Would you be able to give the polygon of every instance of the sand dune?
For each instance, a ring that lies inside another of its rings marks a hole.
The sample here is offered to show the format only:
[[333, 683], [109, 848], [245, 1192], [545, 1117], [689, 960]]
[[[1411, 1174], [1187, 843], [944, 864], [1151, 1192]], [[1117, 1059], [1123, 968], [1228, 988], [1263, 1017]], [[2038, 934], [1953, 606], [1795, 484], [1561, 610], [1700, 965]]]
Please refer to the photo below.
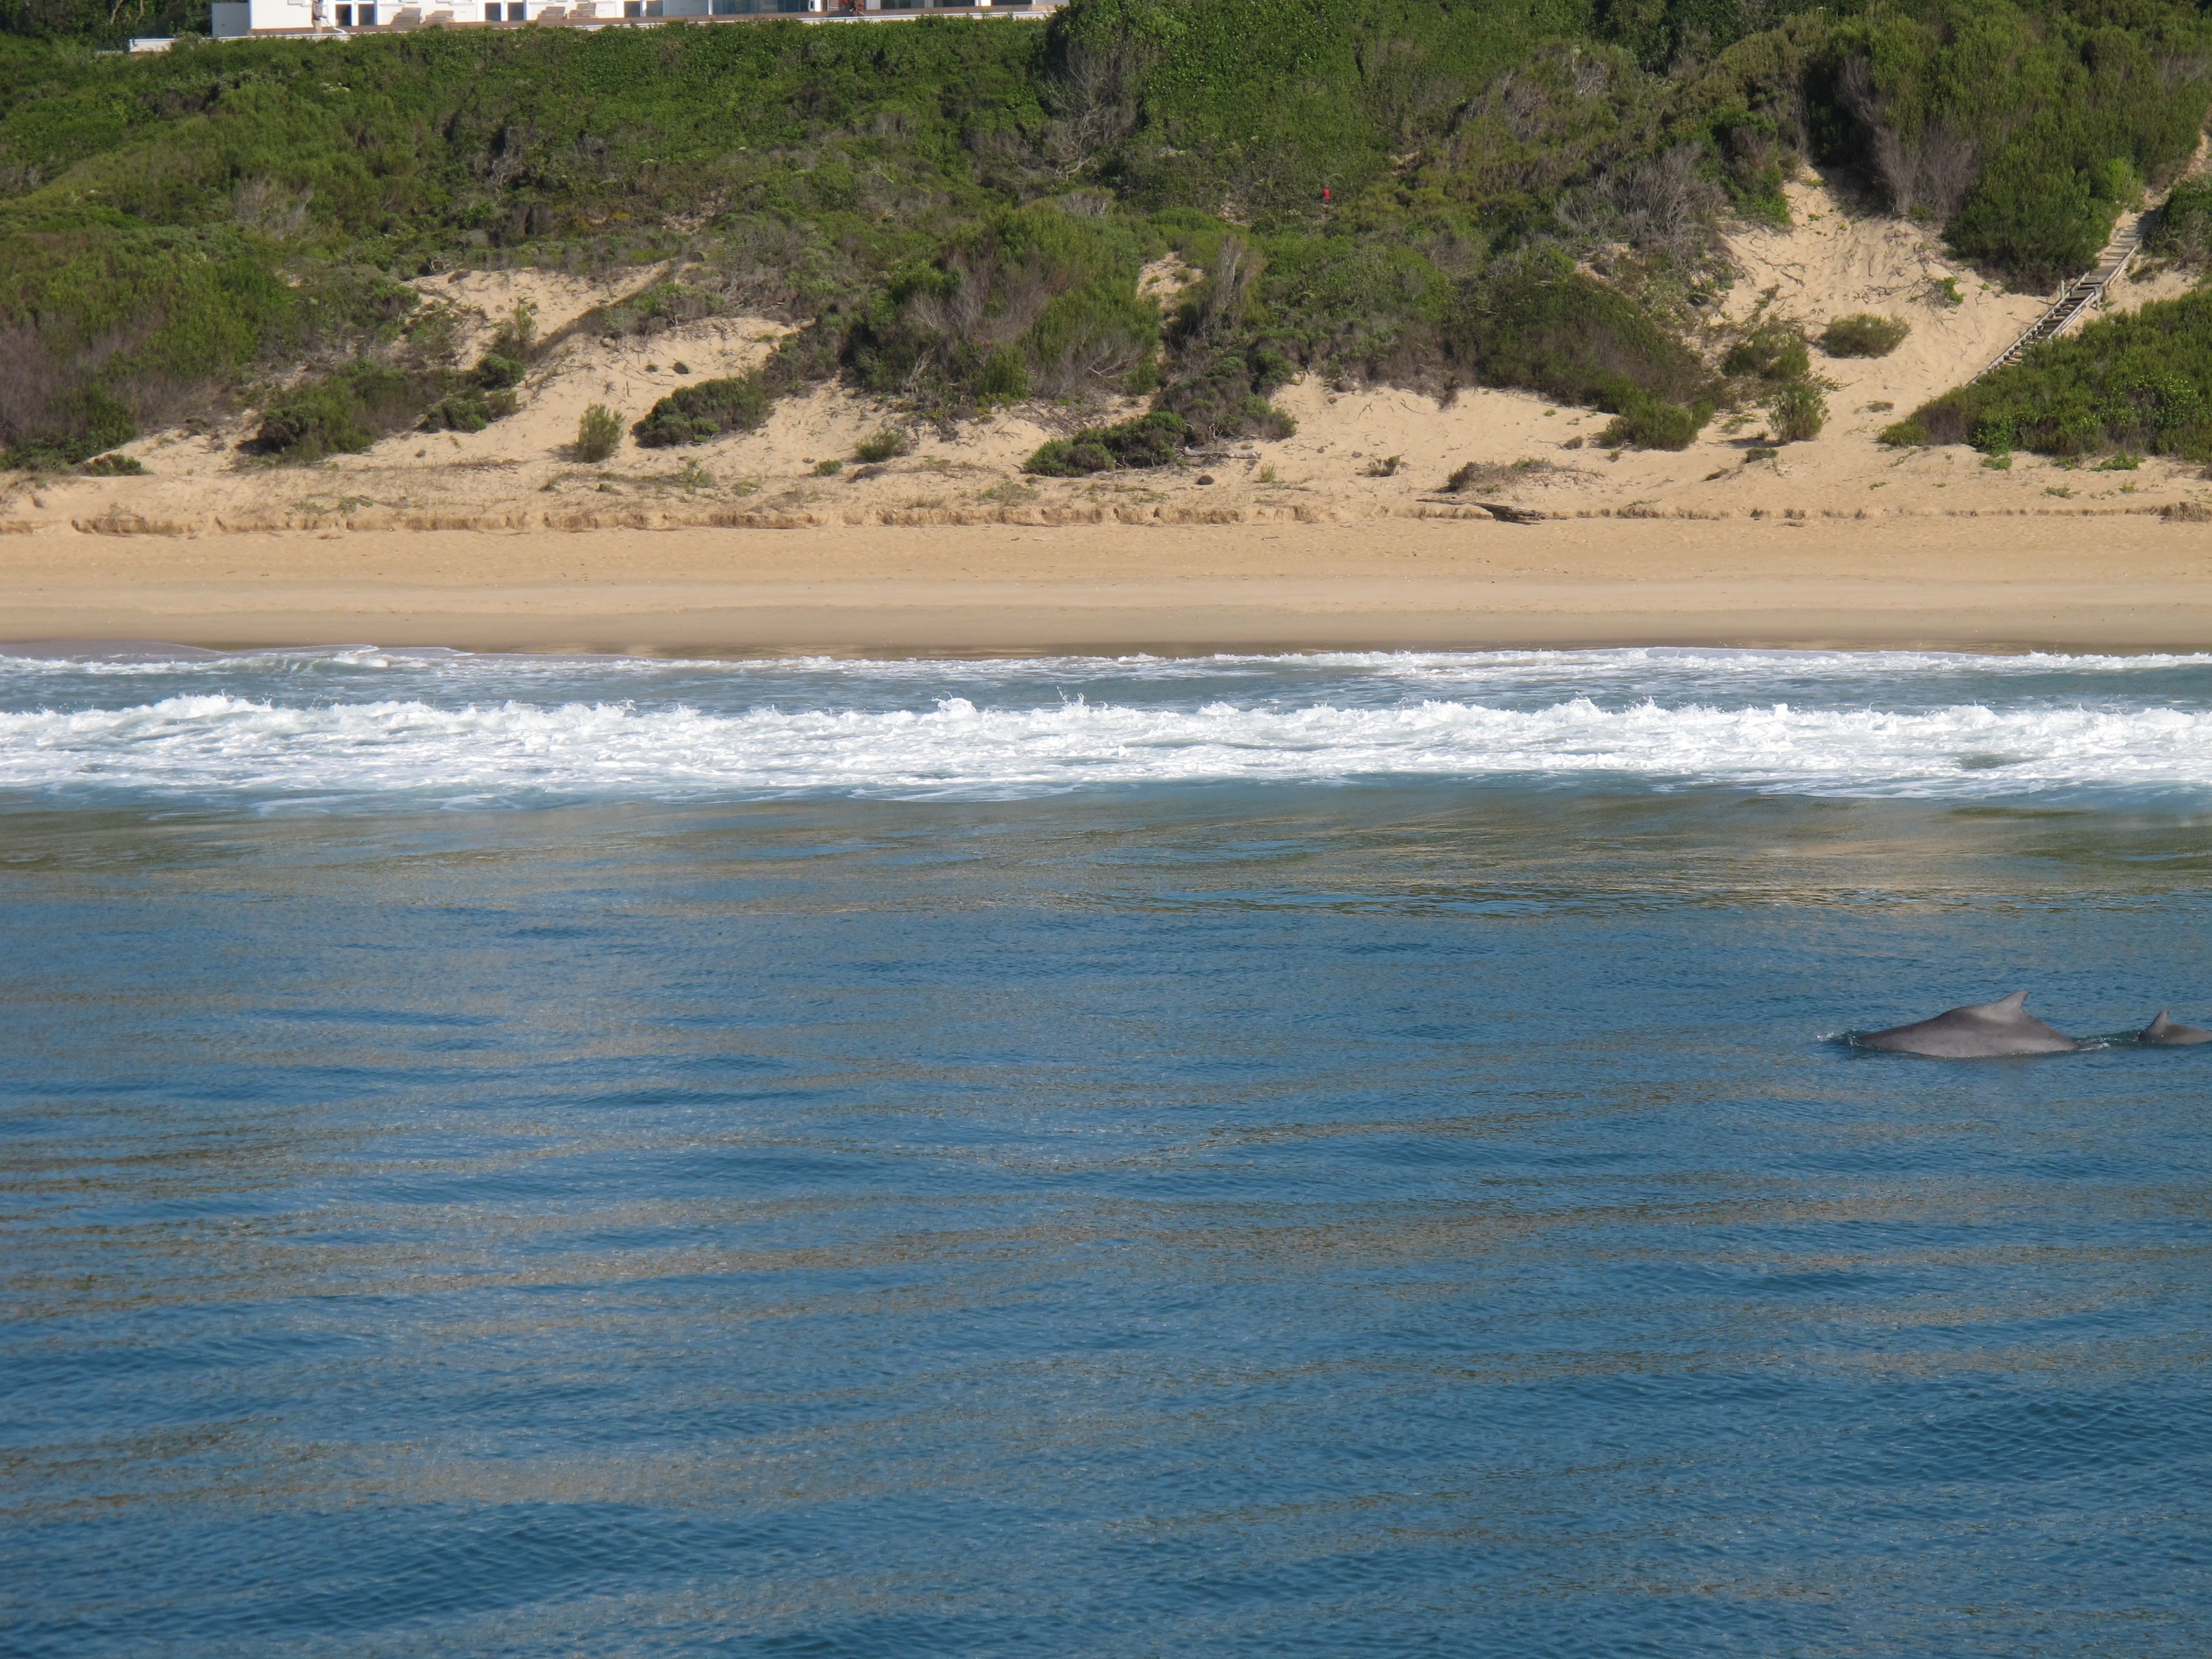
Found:
[[[1717, 422], [1686, 452], [1605, 452], [1592, 444], [1607, 417], [1510, 392], [1466, 391], [1449, 404], [1390, 387], [1334, 391], [1310, 379], [1279, 394], [1300, 429], [1285, 441], [1236, 444], [1183, 470], [1057, 481], [1024, 477], [1020, 464], [1049, 435], [1134, 409], [1022, 408], [946, 431], [918, 425], [915, 453], [879, 467], [851, 462], [860, 438], [902, 418], [894, 408], [832, 386], [783, 402], [763, 431], [684, 451], [642, 451], [629, 442], [606, 465], [582, 465], [568, 453], [583, 409], [602, 401], [633, 420], [674, 386], [738, 372], [760, 362], [787, 326], [763, 318], [714, 318], [639, 340], [571, 337], [538, 364], [523, 389], [520, 412], [477, 434], [409, 433], [313, 467], [275, 468], [239, 455], [251, 416], [210, 436], [157, 435], [129, 447], [149, 470], [146, 478], [15, 481], [0, 498], [0, 531], [38, 535], [629, 528], [1332, 522], [1489, 516], [1478, 504], [1440, 488], [1454, 469], [1471, 461], [1498, 469], [1475, 496], [1549, 515], [1755, 519], [2106, 515], [2212, 507], [2212, 489], [2196, 466], [2151, 460], [2132, 473], [2071, 470], [2027, 455], [2000, 472], [1963, 448], [1894, 453], [1875, 441], [1889, 420], [1983, 367], [2041, 310], [2044, 295], [2005, 294], [1948, 258], [1923, 227], [1853, 210], [1816, 179], [1792, 186], [1793, 228], [1739, 229], [1730, 244], [1742, 274], [1726, 300], [1726, 323], [1762, 307], [1816, 329], [1835, 315], [1870, 310], [1905, 318], [1912, 333], [1889, 358], [1815, 362], [1832, 386], [1830, 424], [1819, 439], [1751, 459], [1765, 433], [1758, 413]], [[427, 279], [420, 285], [470, 317], [465, 353], [480, 349], [500, 314], [528, 300], [547, 331], [653, 276], [634, 271], [605, 282], [518, 270]], [[2169, 272], [2115, 293], [2123, 307], [2181, 289]], [[843, 461], [836, 477], [816, 476], [819, 463]]]

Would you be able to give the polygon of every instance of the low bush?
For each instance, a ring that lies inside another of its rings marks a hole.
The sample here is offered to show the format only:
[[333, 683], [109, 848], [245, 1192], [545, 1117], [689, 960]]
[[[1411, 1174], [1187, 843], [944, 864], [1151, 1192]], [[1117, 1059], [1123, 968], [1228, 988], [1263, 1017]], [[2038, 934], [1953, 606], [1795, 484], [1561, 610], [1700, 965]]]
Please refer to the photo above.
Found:
[[1678, 451], [1688, 448], [1711, 414], [1711, 405], [1702, 403], [1687, 406], [1636, 392], [1624, 398], [1619, 413], [1600, 434], [1598, 443], [1606, 447], [1628, 447]]
[[662, 281], [621, 301], [605, 306], [584, 319], [584, 328], [594, 333], [647, 338], [695, 321], [720, 314], [728, 308], [720, 295], [677, 281]]
[[465, 386], [443, 395], [425, 414], [419, 423], [419, 429], [428, 432], [452, 431], [471, 433], [484, 430], [493, 422], [514, 414], [517, 406], [514, 392], [504, 390], [487, 391], [480, 387]]
[[1540, 459], [1523, 459], [1510, 464], [1471, 462], [1462, 465], [1450, 474], [1442, 489], [1448, 493], [1486, 492], [1526, 482], [1531, 477], [1553, 471], [1550, 463]]
[[2045, 289], [2092, 265], [2112, 231], [2118, 204], [2100, 199], [2089, 179], [2081, 169], [2039, 153], [2033, 144], [2016, 144], [1995, 157], [1950, 225], [1951, 245], [1981, 264], [2004, 271], [2016, 284], [2031, 289]]
[[599, 463], [614, 455], [619, 445], [623, 428], [619, 416], [604, 404], [593, 403], [580, 416], [574, 450], [577, 459], [587, 463]]
[[1158, 407], [1184, 420], [1196, 442], [1213, 442], [1236, 438], [1276, 441], [1295, 434], [1296, 420], [1268, 402], [1270, 394], [1292, 380], [1296, 371], [1289, 358], [1267, 341], [1253, 341], [1241, 350], [1222, 350], [1204, 356], [1176, 375], [1158, 395]]
[[1029, 397], [1071, 398], [1094, 392], [1151, 390], [1158, 338], [1158, 307], [1137, 290], [1145, 257], [1134, 226], [1127, 220], [1033, 204], [1001, 211], [950, 239], [934, 258], [908, 264], [846, 319], [842, 366], [865, 391], [902, 399], [939, 414], [963, 414], [990, 404]]
[[410, 427], [425, 431], [477, 432], [514, 412], [525, 364], [515, 357], [489, 352], [467, 372], [363, 361], [296, 387], [264, 411], [263, 422], [250, 448], [289, 464], [311, 462], [334, 453], [363, 452], [381, 438]]
[[1793, 323], [1769, 322], [1752, 331], [1729, 350], [1723, 362], [1723, 371], [1730, 375], [1752, 377], [1771, 384], [1783, 384], [1803, 379], [1810, 373], [1810, 356], [1802, 332]]
[[287, 463], [308, 463], [334, 453], [364, 452], [380, 438], [416, 423], [426, 404], [444, 389], [445, 376], [414, 373], [380, 364], [357, 363], [297, 387], [265, 410], [252, 449]]
[[762, 372], [755, 371], [741, 376], [704, 381], [680, 389], [659, 400], [632, 430], [641, 447], [659, 447], [703, 443], [729, 432], [749, 432], [757, 429], [767, 419], [772, 398]]
[[1910, 333], [1910, 325], [1902, 319], [1869, 313], [1860, 313], [1834, 319], [1822, 332], [1820, 343], [1824, 353], [1832, 358], [1878, 358], [1887, 356], [1899, 347]]
[[143, 476], [146, 471], [145, 467], [135, 458], [118, 453], [109, 453], [94, 458], [83, 463], [77, 470], [82, 474], [92, 477]]
[[1706, 377], [1699, 359], [1632, 300], [1581, 274], [1562, 255], [1537, 255], [1489, 283], [1477, 284], [1446, 328], [1448, 348], [1481, 384], [1530, 390], [1567, 402], [1629, 416], [1631, 403], [1685, 405], [1699, 394]]
[[[493, 351], [485, 353], [474, 369], [460, 378], [428, 410], [419, 423], [421, 430], [477, 432], [514, 412], [518, 404], [514, 389], [524, 377], [524, 363], [517, 358]], [[514, 317], [502, 331], [501, 343], [516, 350], [527, 351], [529, 336], [534, 335], [534, 323], [526, 307], [517, 306]]]
[[1882, 433], [1883, 442], [1904, 445], [1969, 443], [1991, 455], [2019, 449], [2063, 458], [2120, 451], [2212, 462], [2212, 293], [2199, 292], [2099, 319], [2074, 334], [2042, 343], [2011, 366], [1931, 400]]
[[1053, 440], [1040, 447], [1024, 465], [1024, 471], [1034, 475], [1066, 477], [1117, 470], [1158, 467], [1173, 465], [1179, 451], [1191, 441], [1193, 429], [1180, 416], [1167, 410], [1156, 411], [1113, 427], [1086, 428], [1070, 438]]
[[880, 464], [911, 453], [913, 446], [910, 435], [902, 429], [887, 428], [864, 439], [856, 446], [855, 458], [863, 464]]
[[2203, 265], [2212, 254], [2212, 178], [2197, 177], [2178, 182], [2161, 210], [2151, 216], [2144, 238], [2144, 252], [2152, 257], [2172, 258], [2190, 265]]
[[36, 428], [20, 434], [0, 453], [0, 467], [32, 469], [58, 469], [79, 465], [137, 435], [137, 426], [127, 407], [99, 386], [87, 386], [71, 389], [47, 404]]
[[1781, 443], [1808, 441], [1817, 437], [1824, 427], [1827, 413], [1826, 397], [1819, 386], [1808, 380], [1796, 380], [1783, 387], [1769, 402], [1771, 437]]

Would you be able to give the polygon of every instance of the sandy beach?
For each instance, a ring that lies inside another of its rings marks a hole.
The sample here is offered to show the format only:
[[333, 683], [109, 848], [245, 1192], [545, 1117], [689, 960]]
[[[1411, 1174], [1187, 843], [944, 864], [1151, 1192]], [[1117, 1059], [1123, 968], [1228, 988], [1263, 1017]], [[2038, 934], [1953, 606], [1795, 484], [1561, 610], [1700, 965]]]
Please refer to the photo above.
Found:
[[[1062, 480], [1026, 474], [1025, 458], [1055, 434], [1142, 408], [1024, 405], [944, 428], [834, 385], [786, 399], [762, 429], [681, 451], [638, 449], [585, 465], [571, 451], [580, 412], [601, 399], [632, 417], [673, 386], [757, 366], [789, 326], [769, 319], [716, 316], [638, 336], [573, 332], [532, 372], [515, 416], [475, 434], [405, 433], [312, 466], [274, 467], [248, 453], [258, 416], [245, 410], [220, 428], [154, 434], [127, 447], [143, 477], [0, 477], [0, 639], [151, 639], [222, 646], [346, 641], [473, 647], [732, 653], [1709, 643], [2154, 649], [2212, 647], [2212, 480], [2200, 466], [2152, 457], [2120, 469], [1881, 444], [1887, 421], [1972, 375], [2040, 313], [2044, 297], [2002, 291], [1949, 259], [1925, 227], [1852, 209], [1811, 178], [1792, 186], [1792, 228], [1738, 227], [1729, 244], [1739, 273], [1709, 346], [1756, 315], [1802, 324], [1865, 310], [1910, 320], [1906, 343], [1887, 358], [1820, 361], [1832, 417], [1817, 440], [1775, 447], [1756, 408], [1714, 422], [1686, 452], [1603, 450], [1605, 416], [1516, 392], [1464, 388], [1440, 400], [1404, 388], [1293, 384], [1277, 398], [1298, 424], [1288, 440], [1232, 445], [1177, 467]], [[461, 320], [464, 359], [521, 302], [551, 328], [669, 275], [655, 268], [591, 281], [536, 270], [471, 271], [419, 284]], [[2148, 267], [2112, 292], [2121, 308], [2185, 290], [2180, 273]], [[890, 425], [908, 432], [911, 451], [882, 465], [851, 459], [861, 439]], [[1165, 296], [1196, 274], [1164, 260], [1146, 278]]]
[[1176, 527], [992, 526], [489, 534], [477, 531], [242, 534], [186, 540], [72, 535], [11, 538], [0, 544], [0, 636], [10, 640], [157, 640], [212, 647], [350, 642], [474, 648], [720, 654], [1592, 646], [1624, 643], [2147, 650], [2212, 648], [2212, 527], [2140, 514], [2089, 519], [1796, 520], [1723, 524], [1672, 520], [1572, 520], [1522, 526], [1481, 520]]

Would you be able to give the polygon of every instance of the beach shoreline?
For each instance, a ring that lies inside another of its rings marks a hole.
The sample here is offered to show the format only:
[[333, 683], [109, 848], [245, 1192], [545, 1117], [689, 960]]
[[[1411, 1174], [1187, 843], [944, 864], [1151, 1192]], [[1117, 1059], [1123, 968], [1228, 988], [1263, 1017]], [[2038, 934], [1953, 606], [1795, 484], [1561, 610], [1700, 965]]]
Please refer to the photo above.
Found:
[[1522, 648], [1657, 645], [2011, 650], [2190, 651], [2212, 648], [2212, 530], [2136, 515], [2093, 520], [1908, 520], [1718, 524], [1667, 520], [1576, 520], [1528, 526], [1475, 521], [1149, 526], [841, 527], [798, 530], [283, 532], [185, 539], [60, 532], [9, 538], [0, 547], [0, 638], [10, 641], [160, 641], [210, 648], [363, 643], [483, 650], [720, 656]]
[[185, 542], [72, 534], [10, 538], [0, 566], [0, 636], [11, 641], [145, 638], [210, 647], [340, 644], [643, 654], [953, 654], [1685, 646], [1983, 650], [2197, 650], [2212, 647], [2212, 535], [2201, 526], [2133, 518], [2080, 523], [1993, 520], [1714, 525], [1656, 520], [1574, 520], [1550, 524], [1239, 525], [1191, 529], [997, 527], [617, 532], [500, 536], [478, 531], [248, 535]]

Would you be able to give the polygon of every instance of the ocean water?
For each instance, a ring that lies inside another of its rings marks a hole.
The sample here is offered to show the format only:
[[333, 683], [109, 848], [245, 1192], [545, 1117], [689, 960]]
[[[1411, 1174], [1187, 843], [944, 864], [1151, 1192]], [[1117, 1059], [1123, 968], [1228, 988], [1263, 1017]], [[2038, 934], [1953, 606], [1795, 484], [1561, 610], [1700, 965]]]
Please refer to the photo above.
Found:
[[[45, 1656], [2203, 1655], [2212, 1631], [2212, 1051], [2127, 1042], [2158, 1008], [2212, 1024], [2212, 659], [1682, 652], [716, 665], [343, 649], [263, 654], [15, 647], [0, 679], [0, 1652]], [[2093, 1049], [2038, 1060], [1949, 1064], [1854, 1050], [1841, 1036], [2013, 991]]]

